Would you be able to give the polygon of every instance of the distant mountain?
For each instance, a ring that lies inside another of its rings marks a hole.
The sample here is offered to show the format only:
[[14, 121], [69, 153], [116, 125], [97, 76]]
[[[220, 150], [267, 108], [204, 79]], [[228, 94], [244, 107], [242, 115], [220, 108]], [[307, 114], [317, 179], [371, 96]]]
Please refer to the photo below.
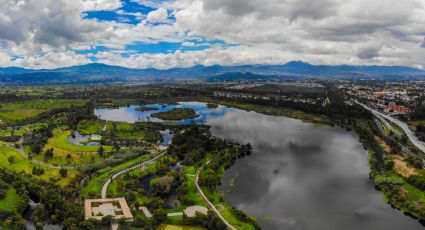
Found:
[[35, 70], [16, 67], [12, 67], [0, 68], [0, 84], [21, 84], [25, 85], [40, 84], [101, 83], [120, 82], [163, 82], [189, 80], [210, 80], [214, 81], [225, 80], [249, 80], [279, 78], [340, 78], [344, 79], [361, 78], [392, 79], [425, 79], [425, 71], [411, 67], [397, 66], [361, 66], [341, 65], [337, 66], [323, 65], [314, 65], [304, 62], [298, 61], [294, 61], [281, 65], [258, 65], [224, 66], [217, 65], [209, 66], [197, 65], [190, 68], [175, 68], [164, 70], [160, 70], [152, 68], [146, 69], [136, 69], [95, 63], [91, 64], [53, 69], [47, 69]]
[[223, 81], [242, 80], [264, 80], [276, 78], [279, 78], [279, 76], [271, 75], [264, 75], [254, 74], [249, 72], [245, 73], [237, 72], [227, 72], [229, 73], [225, 73], [213, 76], [207, 78], [207, 80], [212, 81]]

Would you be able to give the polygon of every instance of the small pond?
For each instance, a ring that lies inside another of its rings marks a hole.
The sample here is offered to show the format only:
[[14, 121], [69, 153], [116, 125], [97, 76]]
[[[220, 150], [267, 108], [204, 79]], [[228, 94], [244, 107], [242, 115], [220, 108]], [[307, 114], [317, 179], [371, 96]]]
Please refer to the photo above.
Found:
[[88, 146], [100, 146], [99, 140], [100, 141], [102, 137], [102, 136], [96, 134], [86, 135], [82, 135], [77, 131], [76, 130], [73, 134], [73, 135], [68, 136], [68, 142], [73, 144], [83, 146], [81, 145]]

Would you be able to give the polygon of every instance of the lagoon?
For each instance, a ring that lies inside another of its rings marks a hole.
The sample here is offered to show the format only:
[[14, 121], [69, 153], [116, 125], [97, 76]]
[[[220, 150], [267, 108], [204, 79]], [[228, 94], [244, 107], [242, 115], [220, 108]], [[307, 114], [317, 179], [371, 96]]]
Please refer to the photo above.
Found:
[[[262, 229], [297, 230], [335, 230], [381, 229], [392, 230], [405, 229], [410, 230], [423, 229], [419, 222], [394, 209], [384, 201], [383, 194], [375, 189], [369, 177], [368, 156], [355, 134], [338, 127], [320, 126], [285, 117], [277, 117], [220, 106], [216, 108], [208, 108], [205, 103], [193, 102], [183, 102], [176, 105], [168, 105], [154, 104], [145, 106], [159, 108], [154, 111], [135, 111], [141, 106], [132, 106], [115, 109], [96, 109], [95, 114], [102, 119], [134, 123], [140, 121], [163, 122], [162, 120], [150, 117], [152, 113], [168, 111], [175, 108], [192, 108], [200, 115], [197, 119], [174, 121], [180, 124], [205, 123], [211, 126], [213, 135], [222, 138], [235, 140], [242, 144], [250, 142], [253, 147], [253, 155], [236, 161], [235, 165], [225, 172], [220, 189], [224, 194], [227, 202], [259, 220]], [[164, 142], [168, 142], [171, 136]]]

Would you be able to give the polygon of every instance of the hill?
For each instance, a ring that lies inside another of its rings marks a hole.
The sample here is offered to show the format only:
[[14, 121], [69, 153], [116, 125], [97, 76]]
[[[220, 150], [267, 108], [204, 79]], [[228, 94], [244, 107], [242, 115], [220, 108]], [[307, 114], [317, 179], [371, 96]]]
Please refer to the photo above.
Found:
[[361, 66], [341, 65], [337, 66], [323, 65], [314, 65], [304, 62], [298, 61], [294, 61], [281, 65], [253, 65], [231, 66], [219, 66], [221, 65], [207, 66], [198, 65], [188, 68], [174, 68], [165, 70], [161, 70], [152, 68], [146, 69], [136, 69], [95, 63], [91, 64], [53, 69], [45, 69], [35, 70], [16, 67], [12, 67], [0, 68], [0, 83], [7, 85], [61, 84], [71, 84], [125, 82], [163, 82], [193, 80], [210, 80], [214, 81], [227, 80], [250, 80], [288, 77], [291, 78], [340, 78], [344, 79], [357, 78], [400, 79], [425, 79], [425, 71], [423, 70], [410, 67], [398, 66]]

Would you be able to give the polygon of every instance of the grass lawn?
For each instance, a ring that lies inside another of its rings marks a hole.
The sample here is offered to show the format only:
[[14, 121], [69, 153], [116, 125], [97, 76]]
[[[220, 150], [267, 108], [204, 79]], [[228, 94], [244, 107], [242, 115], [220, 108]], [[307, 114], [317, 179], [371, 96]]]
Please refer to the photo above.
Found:
[[22, 202], [22, 198], [17, 194], [15, 189], [11, 186], [6, 190], [6, 196], [4, 199], [0, 199], [0, 211], [10, 211], [8, 212], [15, 211], [18, 207], [21, 202]]
[[106, 129], [110, 129], [112, 126], [112, 122], [103, 121], [97, 120], [84, 120], [78, 123], [77, 130], [83, 135], [98, 134], [102, 134], [103, 130], [102, 130], [105, 125]]
[[230, 206], [226, 203], [222, 202], [223, 203], [215, 204], [216, 208], [220, 211], [221, 215], [233, 226], [237, 229], [252, 230], [250, 229], [255, 230], [255, 228], [251, 225], [247, 223], [241, 221], [234, 215]]
[[163, 224], [159, 226], [157, 230], [205, 230], [205, 228], [201, 227], [189, 226], [179, 225], [175, 225]]
[[195, 205], [205, 206], [206, 207], [207, 205], [198, 192], [195, 185], [195, 180], [196, 168], [193, 166], [182, 166], [184, 170], [187, 183], [188, 195], [191, 200], [195, 202]]
[[[57, 184], [64, 186], [68, 184], [76, 176], [78, 172], [75, 170], [68, 170], [68, 174], [66, 178], [62, 178], [59, 173], [59, 169], [53, 169], [37, 165], [26, 159], [16, 150], [11, 148], [1, 147], [0, 150], [0, 166], [12, 171], [19, 173], [19, 172], [23, 172], [30, 175], [34, 178], [49, 181], [47, 180], [53, 179], [58, 180]], [[44, 170], [44, 174], [38, 176], [32, 174], [32, 168], [36, 167]], [[10, 164], [8, 160], [10, 156], [14, 156], [14, 163]]]
[[47, 111], [58, 108], [66, 108], [72, 106], [79, 106], [85, 104], [87, 100], [70, 100], [54, 99], [44, 100], [40, 99], [38, 100], [27, 101], [16, 103], [6, 103], [0, 104], [0, 118], [11, 121], [20, 120], [35, 116]]
[[[161, 137], [159, 131], [156, 131], [144, 129], [135, 129], [133, 124], [122, 122], [115, 122], [116, 126], [116, 130], [114, 134], [114, 139], [125, 140], [135, 140], [142, 139], [149, 142], [156, 143]], [[78, 131], [83, 135], [98, 134], [102, 135], [104, 132], [107, 138], [113, 126], [113, 123], [109, 121], [98, 121], [87, 120], [81, 121], [78, 125]], [[104, 126], [107, 129], [103, 130]]]
[[[84, 164], [91, 163], [93, 157], [96, 162], [102, 159], [97, 153], [99, 146], [91, 146], [75, 145], [69, 142], [68, 138], [73, 132], [69, 130], [63, 130], [57, 129], [53, 131], [54, 136], [47, 141], [49, 142], [45, 145], [44, 152], [48, 149], [53, 148], [54, 152], [53, 158], [49, 160], [49, 163], [57, 165], [79, 165]], [[44, 161], [44, 154], [40, 153], [42, 154], [35, 155], [34, 158], [41, 161]], [[112, 146], [103, 146], [106, 152], [112, 151]], [[72, 160], [69, 163], [67, 160], [67, 155], [70, 155]]]
[[115, 134], [115, 138], [123, 140], [133, 140], [142, 139], [149, 142], [155, 143], [159, 140], [160, 140], [161, 135], [160, 135], [159, 131], [146, 130], [134, 130], [134, 125], [129, 123], [125, 123], [121, 122], [122, 123], [117, 123], [117, 131]]

